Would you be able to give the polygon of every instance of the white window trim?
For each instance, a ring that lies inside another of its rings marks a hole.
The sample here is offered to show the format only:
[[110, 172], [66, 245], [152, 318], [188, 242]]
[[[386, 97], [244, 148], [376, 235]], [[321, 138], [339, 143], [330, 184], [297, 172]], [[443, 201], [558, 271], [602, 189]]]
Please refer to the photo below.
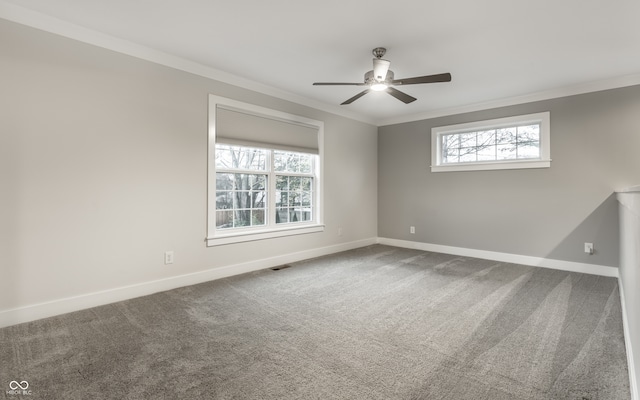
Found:
[[[432, 128], [431, 133], [431, 172], [459, 171], [490, 170], [513, 169], [536, 168], [549, 168], [551, 163], [550, 152], [550, 112], [544, 112], [532, 114], [466, 123]], [[498, 128], [524, 124], [528, 123], [540, 123], [540, 159], [534, 159], [508, 160], [494, 161], [470, 162], [452, 164], [442, 164], [442, 152], [441, 139], [443, 135]]]
[[[324, 192], [323, 188], [324, 184], [322, 179], [324, 166], [324, 122], [263, 107], [209, 94], [208, 151], [208, 206], [206, 246], [214, 246], [268, 239], [294, 235], [306, 234], [324, 231]], [[297, 223], [290, 226], [265, 227], [228, 231], [216, 230], [216, 178], [215, 157], [216, 135], [216, 111], [218, 106], [239, 110], [246, 113], [314, 127], [318, 129], [318, 155], [319, 165], [316, 165], [316, 182], [315, 186], [316, 218], [312, 223]]]

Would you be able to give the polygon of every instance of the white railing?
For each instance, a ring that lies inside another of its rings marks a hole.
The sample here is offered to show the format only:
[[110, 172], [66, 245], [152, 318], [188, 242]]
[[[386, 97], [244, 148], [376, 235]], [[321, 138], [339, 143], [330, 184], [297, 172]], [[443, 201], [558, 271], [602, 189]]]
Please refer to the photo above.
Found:
[[632, 399], [639, 400], [638, 387], [640, 380], [640, 369], [634, 364], [640, 360], [640, 185], [616, 192], [619, 205], [620, 242], [620, 267], [619, 271], [621, 296], [629, 372]]

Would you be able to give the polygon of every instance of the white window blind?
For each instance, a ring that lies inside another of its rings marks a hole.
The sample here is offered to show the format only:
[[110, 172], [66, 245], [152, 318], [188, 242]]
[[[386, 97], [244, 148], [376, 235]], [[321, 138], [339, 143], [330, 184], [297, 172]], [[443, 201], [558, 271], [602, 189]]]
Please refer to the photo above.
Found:
[[318, 135], [318, 127], [290, 121], [281, 120], [274, 117], [250, 113], [217, 104], [215, 117], [216, 125], [216, 143], [246, 146], [265, 147], [275, 149], [315, 154], [319, 154]]

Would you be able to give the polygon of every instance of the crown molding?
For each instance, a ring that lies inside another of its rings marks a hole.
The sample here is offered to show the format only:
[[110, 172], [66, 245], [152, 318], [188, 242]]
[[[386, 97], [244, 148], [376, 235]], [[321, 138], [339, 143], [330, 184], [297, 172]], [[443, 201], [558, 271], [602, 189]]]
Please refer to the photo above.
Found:
[[77, 25], [60, 19], [0, 0], [0, 18], [58, 35], [141, 59], [263, 94], [379, 127], [477, 111], [569, 96], [636, 85], [640, 84], [640, 74], [631, 75], [573, 85], [524, 95], [505, 98], [402, 116], [379, 119], [371, 118], [343, 108], [314, 100], [223, 71], [179, 57]]
[[92, 45], [100, 47], [137, 58], [228, 84], [295, 103], [376, 126], [375, 120], [354, 112], [335, 106], [320, 102], [223, 71], [173, 55], [77, 25], [54, 17], [0, 0], [0, 18]]
[[578, 84], [553, 89], [519, 96], [494, 100], [456, 107], [442, 109], [409, 115], [389, 118], [377, 121], [378, 126], [384, 126], [429, 119], [484, 110], [558, 98], [601, 91], [631, 86], [640, 85], [640, 73], [624, 76]]

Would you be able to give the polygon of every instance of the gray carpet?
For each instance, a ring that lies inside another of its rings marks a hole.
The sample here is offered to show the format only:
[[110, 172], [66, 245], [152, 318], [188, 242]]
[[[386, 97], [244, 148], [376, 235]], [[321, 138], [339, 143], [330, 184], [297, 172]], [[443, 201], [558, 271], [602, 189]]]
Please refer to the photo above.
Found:
[[378, 245], [297, 263], [280, 271], [265, 270], [28, 323], [0, 329], [1, 385], [5, 398], [28, 398], [6, 393], [12, 380], [29, 382], [30, 399], [475, 399], [630, 399], [630, 395], [617, 280], [609, 278]]

